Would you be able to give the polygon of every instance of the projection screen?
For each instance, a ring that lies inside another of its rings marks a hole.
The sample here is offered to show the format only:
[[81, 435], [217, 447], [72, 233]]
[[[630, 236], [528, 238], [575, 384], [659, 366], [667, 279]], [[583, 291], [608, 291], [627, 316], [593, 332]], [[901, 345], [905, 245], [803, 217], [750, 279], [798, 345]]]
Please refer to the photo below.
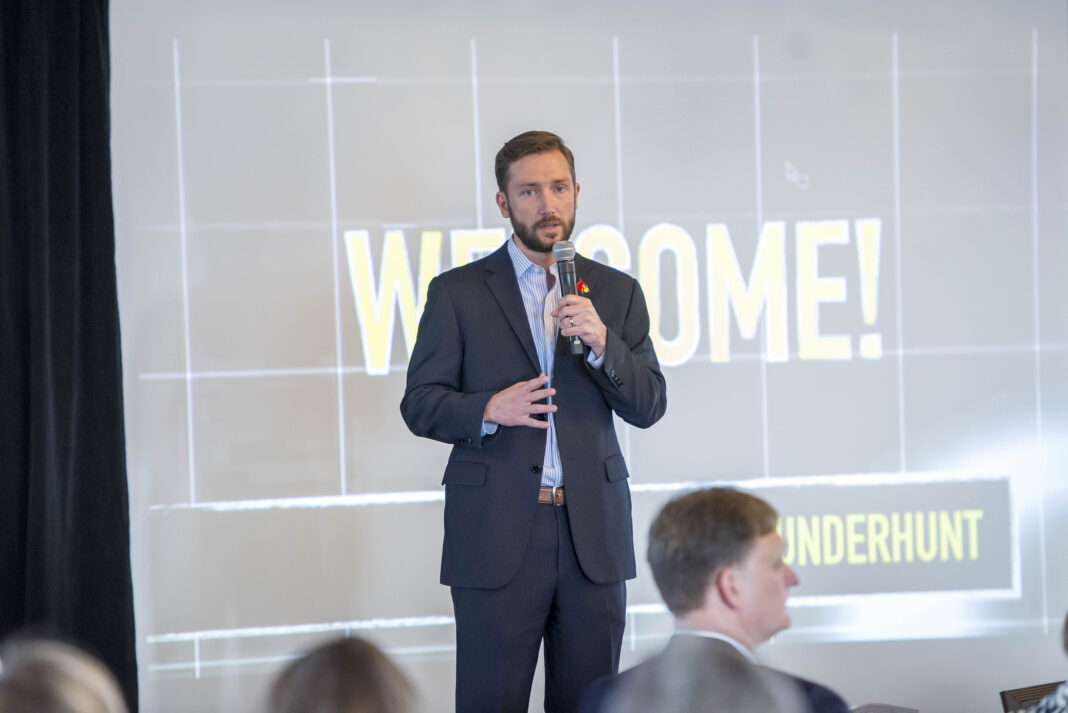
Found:
[[[156, 711], [258, 711], [268, 679], [293, 655], [333, 635], [365, 635], [399, 659], [430, 711], [452, 711], [453, 631], [449, 591], [438, 583], [446, 447], [408, 433], [397, 410], [429, 278], [495, 250], [510, 233], [494, 202], [493, 156], [504, 140], [531, 127], [556, 131], [573, 147], [581, 190], [574, 239], [581, 253], [638, 277], [649, 303], [654, 345], [667, 376], [668, 415], [648, 431], [617, 424], [631, 475], [639, 577], [630, 583], [624, 667], [659, 649], [672, 627], [644, 563], [645, 531], [658, 506], [677, 493], [714, 482], [751, 489], [777, 506], [800, 584], [791, 601], [792, 627], [766, 648], [769, 657], [794, 672], [820, 676], [856, 704], [893, 695], [852, 654], [885, 656], [881, 667], [915, 689], [901, 701], [931, 711], [995, 704], [996, 689], [1063, 669], [1054, 646], [1002, 663], [971, 651], [1038, 651], [1067, 608], [1068, 376], [1066, 14], [1063, 2], [809, 3], [595, 2], [514, 7], [485, 2], [422, 3], [111, 2], [114, 181], [143, 708]], [[972, 692], [949, 695], [920, 662], [948, 650], [958, 661], [937, 674]]]

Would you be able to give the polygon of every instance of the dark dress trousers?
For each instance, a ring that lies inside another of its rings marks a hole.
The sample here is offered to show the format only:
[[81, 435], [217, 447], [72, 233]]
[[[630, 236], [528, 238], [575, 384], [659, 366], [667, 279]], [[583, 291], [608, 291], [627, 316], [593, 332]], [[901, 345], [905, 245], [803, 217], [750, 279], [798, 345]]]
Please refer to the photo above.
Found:
[[[444, 540], [440, 582], [455, 588], [499, 589], [518, 577], [537, 514], [538, 500], [547, 431], [529, 427], [499, 427], [494, 434], [481, 437], [484, 409], [492, 395], [518, 382], [537, 378], [541, 370], [507, 244], [487, 257], [437, 276], [431, 283], [409, 367], [401, 412], [412, 433], [454, 445], [441, 482], [445, 485]], [[555, 419], [567, 504], [563, 508], [580, 571], [593, 584], [621, 582], [635, 576], [628, 470], [614, 429], [613, 414], [642, 429], [661, 419], [666, 407], [665, 383], [648, 334], [649, 318], [639, 283], [624, 273], [576, 255], [576, 271], [608, 333], [602, 369], [592, 369], [584, 356], [570, 355], [567, 341], [557, 338], [554, 361]], [[463, 670], [464, 649], [458, 649], [458, 669]]]
[[731, 711], [760, 711], [764, 713], [849, 713], [849, 706], [836, 692], [826, 686], [767, 667], [751, 663], [731, 644], [720, 639], [687, 634], [675, 634], [661, 653], [618, 675], [599, 680], [590, 687], [582, 701], [581, 713], [629, 713], [640, 710], [656, 710], [662, 713], [691, 713]]

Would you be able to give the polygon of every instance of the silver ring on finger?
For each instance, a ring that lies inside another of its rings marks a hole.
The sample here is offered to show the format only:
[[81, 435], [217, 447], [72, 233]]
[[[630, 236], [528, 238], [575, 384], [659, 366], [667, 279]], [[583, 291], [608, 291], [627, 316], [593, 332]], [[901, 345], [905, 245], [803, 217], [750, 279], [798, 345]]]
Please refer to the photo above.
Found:
[[574, 319], [573, 317], [569, 317], [569, 325], [570, 327], [574, 327], [575, 324]]

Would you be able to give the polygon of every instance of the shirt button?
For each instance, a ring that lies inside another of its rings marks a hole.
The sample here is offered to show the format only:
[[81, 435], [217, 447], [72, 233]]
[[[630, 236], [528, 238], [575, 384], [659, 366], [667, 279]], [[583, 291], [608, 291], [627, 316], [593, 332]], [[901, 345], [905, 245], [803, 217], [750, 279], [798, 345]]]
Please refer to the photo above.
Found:
[[532, 473], [536, 474], [540, 474], [542, 471], [542, 465], [536, 464], [534, 465], [533, 465], [531, 469]]

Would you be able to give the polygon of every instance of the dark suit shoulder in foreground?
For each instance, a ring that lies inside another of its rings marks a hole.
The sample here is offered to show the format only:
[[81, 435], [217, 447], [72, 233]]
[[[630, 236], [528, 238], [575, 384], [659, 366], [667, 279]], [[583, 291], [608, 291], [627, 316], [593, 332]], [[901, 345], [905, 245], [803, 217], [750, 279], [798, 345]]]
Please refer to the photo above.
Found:
[[654, 710], [660, 713], [711, 713], [725, 710], [756, 711], [763, 713], [848, 713], [849, 707], [839, 695], [828, 687], [768, 667], [752, 664], [728, 643], [718, 639], [696, 636], [678, 635], [673, 637], [663, 652], [617, 676], [602, 678], [590, 686], [583, 700], [579, 713], [635, 713]]

